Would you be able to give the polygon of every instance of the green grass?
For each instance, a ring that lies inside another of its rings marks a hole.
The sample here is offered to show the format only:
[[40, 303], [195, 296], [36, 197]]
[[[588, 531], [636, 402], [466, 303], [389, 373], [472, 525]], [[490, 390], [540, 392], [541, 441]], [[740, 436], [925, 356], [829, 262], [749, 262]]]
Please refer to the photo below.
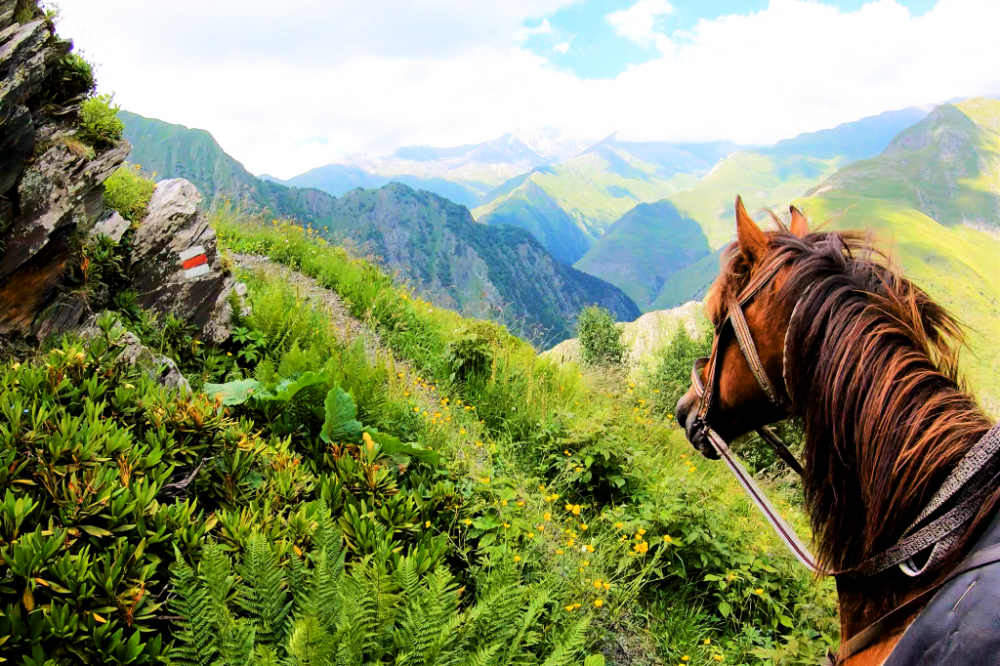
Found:
[[[766, 650], [799, 650], [803, 664], [816, 657], [837, 637], [831, 583], [816, 583], [786, 555], [727, 474], [714, 464], [698, 459], [673, 421], [668, 404], [658, 407], [658, 388], [538, 358], [529, 345], [513, 337], [490, 334], [469, 345], [470, 321], [399, 290], [389, 277], [340, 248], [312, 240], [308, 232], [293, 225], [249, 225], [240, 220], [220, 218], [216, 222], [221, 244], [233, 251], [261, 253], [314, 277], [342, 296], [353, 314], [371, 325], [398, 357], [412, 364], [414, 374], [387, 373], [388, 400], [404, 404], [404, 413], [416, 413], [425, 430], [422, 439], [441, 453], [459, 485], [472, 491], [467, 507], [472, 524], [462, 557], [476, 562], [504, 557], [517, 564], [528, 581], [556, 575], [562, 584], [558, 602], [564, 614], [590, 613], [592, 625], [589, 641], [595, 650], [607, 646], [606, 632], [623, 632], [623, 638], [653, 635], [662, 658], [688, 654], [694, 664], [715, 664], [714, 652], [702, 649], [707, 638], [730, 663], [758, 663]], [[432, 386], [442, 398], [437, 414], [417, 402], [414, 386]], [[682, 606], [670, 621], [652, 619], [656, 612], [673, 604]], [[791, 505], [782, 505], [799, 528], [805, 530], [803, 515]], [[466, 359], [473, 371], [456, 374], [456, 357]]]
[[122, 217], [134, 224], [140, 223], [146, 215], [148, 204], [152, 197], [155, 187], [155, 181], [144, 176], [141, 171], [141, 165], [133, 165], [126, 163], [105, 181], [104, 200], [107, 206], [118, 212]]

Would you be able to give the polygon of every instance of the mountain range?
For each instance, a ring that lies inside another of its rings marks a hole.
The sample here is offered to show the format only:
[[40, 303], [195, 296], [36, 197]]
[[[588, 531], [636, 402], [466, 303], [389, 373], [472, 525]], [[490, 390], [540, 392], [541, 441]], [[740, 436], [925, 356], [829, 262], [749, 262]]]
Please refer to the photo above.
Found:
[[548, 127], [536, 130], [515, 130], [489, 142], [442, 148], [420, 145], [403, 147], [386, 157], [348, 156], [285, 181], [266, 176], [268, 180], [292, 186], [314, 188], [339, 196], [356, 187], [376, 188], [391, 182], [399, 182], [415, 188], [430, 191], [472, 208], [484, 202], [496, 188], [511, 179], [536, 168], [560, 163], [578, 154], [594, 142], [557, 128]]
[[506, 226], [492, 227], [475, 223], [468, 209], [430, 191], [417, 191], [395, 181], [376, 189], [352, 189], [339, 198], [317, 189], [290, 187], [254, 177], [220, 147], [211, 134], [122, 111], [119, 116], [125, 123], [125, 137], [132, 145], [130, 160], [158, 178], [187, 178], [199, 188], [209, 206], [237, 205], [265, 215], [297, 218], [336, 242], [349, 242], [415, 287], [421, 295], [436, 304], [468, 314], [502, 320], [513, 330], [538, 342], [553, 343], [572, 336], [574, 316], [586, 305], [598, 304], [608, 308], [618, 319], [632, 321], [641, 314], [635, 303], [617, 287], [556, 260], [528, 231]]

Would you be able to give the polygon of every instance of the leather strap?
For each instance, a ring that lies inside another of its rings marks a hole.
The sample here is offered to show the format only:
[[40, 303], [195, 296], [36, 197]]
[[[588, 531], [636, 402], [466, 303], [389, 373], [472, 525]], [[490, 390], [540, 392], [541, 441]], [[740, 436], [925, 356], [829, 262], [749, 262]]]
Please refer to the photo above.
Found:
[[950, 573], [945, 579], [893, 609], [847, 641], [842, 644], [835, 661], [840, 662], [858, 654], [877, 642], [899, 626], [908, 618], [929, 602], [933, 596], [945, 585], [961, 575], [990, 564], [1000, 561], [1000, 543], [993, 546], [971, 554]]
[[728, 307], [730, 320], [733, 326], [739, 345], [748, 364], [756, 380], [771, 402], [776, 405], [784, 407], [786, 403], [785, 399], [776, 390], [766, 373], [755, 346], [752, 336], [741, 307], [735, 300], [731, 300]]

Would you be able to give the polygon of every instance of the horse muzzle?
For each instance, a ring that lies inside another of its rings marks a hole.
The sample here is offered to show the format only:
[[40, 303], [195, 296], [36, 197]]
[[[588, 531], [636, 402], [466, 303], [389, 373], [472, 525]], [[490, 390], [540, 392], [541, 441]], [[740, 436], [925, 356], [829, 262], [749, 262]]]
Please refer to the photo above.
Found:
[[712, 444], [706, 431], [708, 425], [698, 415], [699, 399], [694, 390], [690, 389], [678, 402], [675, 412], [678, 422], [684, 427], [688, 441], [706, 458], [714, 460], [719, 459], [719, 454]]

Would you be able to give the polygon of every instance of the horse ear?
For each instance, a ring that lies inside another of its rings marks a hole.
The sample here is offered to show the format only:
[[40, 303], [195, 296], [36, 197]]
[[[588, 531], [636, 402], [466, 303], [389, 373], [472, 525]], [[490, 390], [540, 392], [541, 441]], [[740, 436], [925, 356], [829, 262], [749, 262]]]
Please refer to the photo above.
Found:
[[742, 254], [753, 260], [760, 260], [766, 252], [768, 244], [767, 237], [751, 217], [747, 213], [740, 197], [737, 196], [735, 205], [736, 211], [737, 233], [738, 244]]
[[791, 219], [790, 228], [791, 233], [796, 236], [801, 238], [809, 234], [810, 232], [806, 218], [795, 206], [790, 206]]

